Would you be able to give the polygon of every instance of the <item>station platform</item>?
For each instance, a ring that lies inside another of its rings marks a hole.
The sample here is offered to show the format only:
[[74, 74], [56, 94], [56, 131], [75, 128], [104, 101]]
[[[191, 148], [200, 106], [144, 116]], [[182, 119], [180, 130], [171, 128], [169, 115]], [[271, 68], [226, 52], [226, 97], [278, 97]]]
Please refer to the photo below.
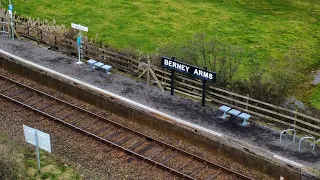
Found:
[[216, 107], [202, 107], [200, 102], [177, 96], [171, 96], [169, 92], [163, 92], [155, 86], [149, 86], [144, 82], [134, 80], [119, 74], [109, 74], [91, 69], [88, 64], [76, 65], [77, 58], [67, 56], [58, 52], [53, 51], [28, 41], [12, 41], [6, 37], [0, 37], [0, 53], [9, 53], [28, 61], [60, 73], [64, 75], [111, 93], [120, 98], [126, 99], [130, 102], [148, 110], [156, 112], [178, 121], [182, 121], [189, 126], [193, 126], [216, 136], [226, 136], [246, 144], [250, 147], [257, 149], [261, 149], [267, 156], [271, 155], [275, 158], [297, 168], [307, 167], [320, 172], [320, 147], [318, 146], [313, 150], [311, 144], [303, 143], [301, 150], [298, 150], [298, 138], [294, 144], [291, 136], [285, 136], [280, 144], [280, 131], [272, 129], [272, 125], [268, 127], [252, 122], [249, 126], [245, 127], [240, 125], [242, 121], [231, 118], [225, 119], [221, 118], [223, 112]]

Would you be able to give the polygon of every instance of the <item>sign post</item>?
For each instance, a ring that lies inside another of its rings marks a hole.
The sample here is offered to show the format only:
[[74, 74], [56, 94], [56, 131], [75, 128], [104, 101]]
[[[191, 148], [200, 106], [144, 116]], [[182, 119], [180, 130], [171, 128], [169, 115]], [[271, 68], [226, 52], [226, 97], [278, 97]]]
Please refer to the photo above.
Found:
[[40, 171], [40, 159], [39, 144], [38, 135], [37, 131], [35, 131], [35, 135], [36, 149], [37, 157], [38, 167], [39, 173]]
[[209, 81], [214, 81], [215, 83], [216, 77], [216, 73], [214, 72], [208, 71], [206, 67], [203, 69], [201, 69], [197, 67], [178, 61], [173, 57], [173, 58], [162, 57], [161, 60], [162, 66], [166, 68], [171, 70], [171, 95], [175, 94], [174, 93], [174, 73], [175, 71], [183, 73], [188, 75], [202, 80], [203, 82], [203, 86], [202, 91], [203, 89], [202, 98], [202, 106], [205, 106], [205, 98], [206, 82]]
[[49, 134], [45, 133], [30, 127], [23, 125], [24, 133], [25, 138], [26, 142], [36, 146], [37, 159], [38, 165], [38, 170], [40, 173], [40, 155], [39, 148], [40, 148], [47, 151], [47, 152], [51, 153], [51, 149], [50, 136]]
[[10, 24], [12, 35], [11, 35], [13, 42], [14, 40], [14, 30], [13, 15], [13, 3], [12, 5], [11, 0], [9, 0], [8, 11], [8, 12], [10, 16]]
[[[171, 73], [171, 95], [174, 95], [174, 78], [175, 72], [172, 68]], [[172, 57], [173, 62], [175, 59], [175, 57]]]
[[[205, 103], [206, 89], [206, 80], [203, 80], [202, 93], [202, 106], [205, 107]], [[207, 70], [207, 67], [204, 67], [204, 70]]]
[[88, 32], [88, 27], [83, 26], [79, 24], [77, 24], [71, 23], [71, 27], [75, 29], [78, 29], [79, 31], [79, 36], [77, 38], [78, 55], [79, 58], [77, 63], [75, 64], [82, 64], [83, 62], [81, 61], [82, 59], [81, 53], [82, 49], [82, 31], [84, 31]]

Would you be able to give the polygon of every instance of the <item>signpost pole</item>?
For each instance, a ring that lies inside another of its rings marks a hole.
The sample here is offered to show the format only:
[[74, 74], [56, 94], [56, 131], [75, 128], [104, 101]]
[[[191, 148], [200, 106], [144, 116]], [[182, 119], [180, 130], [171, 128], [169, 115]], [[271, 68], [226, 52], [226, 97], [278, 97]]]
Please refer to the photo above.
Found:
[[12, 36], [11, 34], [12, 37], [13, 42], [14, 40], [14, 30], [13, 15], [13, 6], [11, 0], [9, 0], [9, 4], [8, 9], [10, 16], [10, 25], [12, 33]]
[[[202, 93], [202, 106], [205, 107], [205, 103], [206, 89], [206, 80], [203, 80]], [[207, 67], [204, 67], [204, 70], [207, 70]]]
[[206, 80], [203, 80], [202, 93], [202, 106], [205, 107], [205, 103], [206, 89]]
[[75, 64], [82, 64], [81, 60], [82, 58], [81, 57], [81, 53], [82, 39], [82, 34], [80, 29], [79, 31], [79, 36], [77, 38], [78, 52], [78, 62]]
[[38, 170], [40, 174], [40, 158], [39, 147], [38, 136], [37, 131], [35, 131], [35, 135], [36, 147], [37, 160], [38, 164]]
[[[175, 71], [173, 70], [171, 70], [171, 95], [174, 95], [174, 79]], [[172, 60], [175, 60], [175, 57], [172, 57]]]

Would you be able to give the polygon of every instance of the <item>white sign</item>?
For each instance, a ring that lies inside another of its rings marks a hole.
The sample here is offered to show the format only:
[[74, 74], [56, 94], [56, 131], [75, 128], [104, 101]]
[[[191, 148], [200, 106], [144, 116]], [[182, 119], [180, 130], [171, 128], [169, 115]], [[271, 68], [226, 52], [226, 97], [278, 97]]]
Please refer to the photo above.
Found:
[[25, 125], [23, 125], [25, 140], [29, 143], [36, 146], [36, 135], [37, 133], [38, 141], [38, 146], [42, 149], [51, 153], [51, 149], [50, 136], [49, 134], [42, 132], [33, 128], [29, 127]]
[[88, 32], [88, 27], [82, 26], [77, 24], [71, 23], [71, 27], [75, 29], [77, 29]]

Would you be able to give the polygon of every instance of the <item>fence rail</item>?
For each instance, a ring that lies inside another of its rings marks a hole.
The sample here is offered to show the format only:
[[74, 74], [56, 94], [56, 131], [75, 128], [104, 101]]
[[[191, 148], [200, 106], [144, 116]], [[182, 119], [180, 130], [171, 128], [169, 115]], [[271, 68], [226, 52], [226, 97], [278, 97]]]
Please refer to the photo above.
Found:
[[[209, 85], [207, 89], [207, 100], [220, 104], [224, 104], [248, 113], [275, 123], [279, 123], [286, 127], [292, 127], [320, 138], [320, 120], [305, 114], [268, 103], [257, 100], [252, 98], [247, 95], [242, 95], [226, 90]], [[15, 25], [15, 29], [17, 33], [22, 36], [33, 40], [59, 50], [65, 53], [72, 54], [77, 54], [76, 42], [74, 37], [66, 35], [68, 31], [67, 29], [51, 25], [48, 23], [35, 21], [15, 16], [16, 21]], [[136, 74], [145, 70], [139, 66], [139, 60], [114, 52], [107, 48], [102, 47], [86, 39], [83, 45], [83, 53], [85, 57], [95, 59], [104, 62], [113, 66], [117, 69], [133, 75], [138, 75]], [[202, 82], [177, 73], [175, 79], [175, 90], [184, 94], [200, 98], [202, 93]], [[171, 73], [167, 70], [155, 66], [151, 66], [152, 70], [162, 86], [166, 87], [166, 90], [170, 88], [171, 79], [170, 77]], [[4, 21], [8, 21], [8, 15], [0, 13], [0, 18]], [[147, 75], [141, 76], [145, 78]]]

